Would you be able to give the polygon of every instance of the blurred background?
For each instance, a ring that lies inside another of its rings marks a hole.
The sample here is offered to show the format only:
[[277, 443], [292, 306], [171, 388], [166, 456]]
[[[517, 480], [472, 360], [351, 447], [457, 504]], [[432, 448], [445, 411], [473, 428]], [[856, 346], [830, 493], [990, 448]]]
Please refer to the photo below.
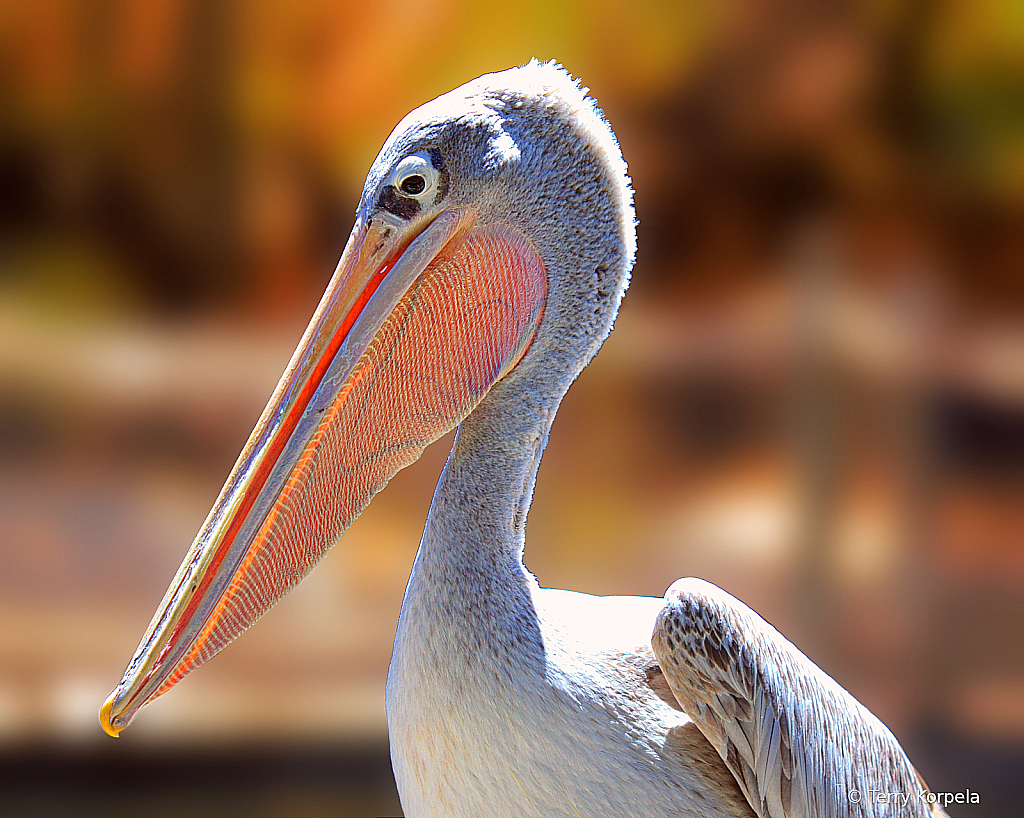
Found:
[[0, 3], [0, 797], [7, 815], [121, 815], [400, 816], [387, 751], [383, 688], [402, 592], [449, 437], [393, 481], [317, 570], [237, 644], [145, 711], [117, 743], [101, 733], [95, 712], [116, 681], [284, 367], [341, 253], [366, 170], [395, 122], [420, 103], [481, 74], [537, 58], [559, 60], [591, 89], [616, 130], [635, 184], [640, 248], [632, 286], [611, 339], [565, 400], [540, 471], [525, 560], [543, 584], [592, 592], [660, 595], [678, 576], [702, 575], [753, 605], [894, 729], [934, 791], [976, 791], [981, 804], [950, 809], [953, 816], [1019, 816], [1024, 747], [1024, 7], [1016, 0], [797, 2], [782, 0], [473, 3], [468, 0], [259, 2], [10, 0]]

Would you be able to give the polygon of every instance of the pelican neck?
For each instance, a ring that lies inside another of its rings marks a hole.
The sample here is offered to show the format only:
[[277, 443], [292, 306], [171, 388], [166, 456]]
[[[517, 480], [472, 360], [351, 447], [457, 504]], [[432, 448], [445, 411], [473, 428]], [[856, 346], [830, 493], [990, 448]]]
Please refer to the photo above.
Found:
[[539, 464], [561, 393], [542, 401], [515, 371], [495, 386], [459, 427], [449, 456], [436, 487], [410, 583], [419, 586], [419, 590], [443, 605], [470, 595], [519, 597], [522, 590], [536, 582], [522, 563], [526, 521]]

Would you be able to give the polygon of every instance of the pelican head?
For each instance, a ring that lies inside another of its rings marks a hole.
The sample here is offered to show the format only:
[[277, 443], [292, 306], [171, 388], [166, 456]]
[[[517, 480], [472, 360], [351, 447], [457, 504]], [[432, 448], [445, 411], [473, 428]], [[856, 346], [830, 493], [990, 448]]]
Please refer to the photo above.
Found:
[[558, 65], [532, 62], [526, 66], [484, 76], [413, 111], [396, 127], [371, 167], [340, 263], [286, 370], [119, 683], [100, 710], [102, 728], [115, 737], [139, 710], [226, 646], [292, 588], [332, 546], [391, 477], [418, 458], [424, 447], [487, 406], [551, 417], [566, 389], [597, 351], [609, 331], [626, 286], [636, 247], [630, 183], [615, 138], [593, 101]]

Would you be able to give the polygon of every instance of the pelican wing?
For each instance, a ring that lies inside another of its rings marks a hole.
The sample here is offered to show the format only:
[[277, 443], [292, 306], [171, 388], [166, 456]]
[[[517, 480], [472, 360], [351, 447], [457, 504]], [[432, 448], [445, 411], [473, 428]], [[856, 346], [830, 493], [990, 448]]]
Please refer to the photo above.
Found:
[[759, 818], [885, 818], [937, 818], [946, 812], [929, 801], [927, 788], [890, 730], [752, 609], [714, 585], [698, 579], [684, 579], [672, 585], [656, 622], [651, 644], [673, 694], [721, 756]]

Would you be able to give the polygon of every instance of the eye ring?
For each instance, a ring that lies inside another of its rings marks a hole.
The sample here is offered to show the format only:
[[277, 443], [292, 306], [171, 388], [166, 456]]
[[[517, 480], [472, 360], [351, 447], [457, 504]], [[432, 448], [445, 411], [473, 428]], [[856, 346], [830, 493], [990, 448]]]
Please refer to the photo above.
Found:
[[421, 200], [433, 191], [437, 185], [439, 174], [433, 163], [429, 154], [425, 152], [417, 152], [406, 157], [395, 167], [389, 182], [403, 194]]

